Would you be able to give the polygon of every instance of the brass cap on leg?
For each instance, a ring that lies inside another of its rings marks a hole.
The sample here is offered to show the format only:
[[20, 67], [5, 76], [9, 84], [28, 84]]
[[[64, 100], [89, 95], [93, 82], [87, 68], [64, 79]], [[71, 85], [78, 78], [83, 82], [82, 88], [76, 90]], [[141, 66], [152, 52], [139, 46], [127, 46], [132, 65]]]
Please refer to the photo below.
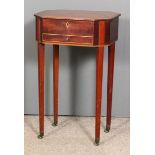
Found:
[[38, 139], [42, 139], [44, 135], [45, 134], [41, 133], [38, 135]]
[[106, 133], [108, 133], [110, 130], [110, 126], [107, 125], [104, 131]]
[[98, 139], [97, 137], [95, 140], [95, 145], [98, 146], [100, 141], [99, 137]]
[[58, 125], [58, 124], [59, 123], [56, 122], [52, 123], [52, 127], [53, 125], [54, 127]]

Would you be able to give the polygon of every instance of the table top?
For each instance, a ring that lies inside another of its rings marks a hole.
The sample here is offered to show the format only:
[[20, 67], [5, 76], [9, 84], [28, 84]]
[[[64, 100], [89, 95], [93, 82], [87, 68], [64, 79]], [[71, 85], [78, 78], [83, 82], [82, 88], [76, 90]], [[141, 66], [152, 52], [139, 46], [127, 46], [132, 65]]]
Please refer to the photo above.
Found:
[[83, 20], [93, 20], [91, 21], [100, 20], [110, 20], [115, 18], [121, 15], [120, 13], [117, 13], [109, 11], [94, 11], [78, 10], [44, 10], [46, 11], [42, 11], [34, 14], [35, 16], [43, 18], [47, 18], [62, 19], [66, 19]]

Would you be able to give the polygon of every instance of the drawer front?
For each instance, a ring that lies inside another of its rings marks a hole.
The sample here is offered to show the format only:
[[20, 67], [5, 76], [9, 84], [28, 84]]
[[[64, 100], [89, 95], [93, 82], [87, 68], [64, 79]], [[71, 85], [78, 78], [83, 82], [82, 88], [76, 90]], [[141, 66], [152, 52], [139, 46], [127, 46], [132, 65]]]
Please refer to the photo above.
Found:
[[55, 35], [43, 33], [42, 36], [42, 41], [45, 42], [53, 43], [72, 44], [70, 45], [74, 44], [87, 45], [91, 45], [89, 46], [93, 45], [93, 37], [80, 36], [68, 35]]
[[58, 19], [43, 19], [42, 28], [42, 32], [44, 33], [57, 34], [61, 34], [65, 35], [65, 34], [69, 35], [86, 36], [92, 36], [94, 31], [94, 25], [92, 21], [75, 20], [68, 20], [64, 19], [66, 20]]

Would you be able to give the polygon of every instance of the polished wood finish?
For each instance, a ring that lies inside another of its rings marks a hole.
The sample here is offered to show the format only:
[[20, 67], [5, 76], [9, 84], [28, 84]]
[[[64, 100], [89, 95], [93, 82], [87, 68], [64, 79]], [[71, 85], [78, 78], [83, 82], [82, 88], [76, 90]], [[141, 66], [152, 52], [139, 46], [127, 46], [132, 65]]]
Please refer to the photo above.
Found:
[[113, 86], [113, 82], [114, 66], [114, 61], [115, 47], [115, 43], [111, 44], [108, 48], [108, 76], [107, 80], [108, 78], [107, 87], [107, 112], [106, 127], [106, 132], [109, 132], [111, 124], [111, 119], [112, 103], [112, 98]]
[[53, 45], [53, 87], [54, 85], [53, 90], [54, 96], [53, 94], [54, 98], [54, 124], [52, 125], [57, 125], [58, 121], [58, 87], [59, 71], [59, 45]]
[[[55, 34], [68, 35], [66, 34], [81, 36], [92, 36], [93, 34], [94, 26], [92, 21], [78, 20], [77, 21], [75, 20], [65, 19], [67, 20], [57, 19], [43, 19], [43, 33]], [[80, 27], [80, 32], [79, 30]]]
[[[36, 34], [36, 39], [40, 42], [44, 43], [45, 44], [49, 44], [68, 45], [77, 46], [96, 47], [108, 45], [114, 42], [118, 39], [118, 17], [121, 15], [116, 13], [111, 12], [99, 11], [79, 11], [57, 10], [53, 10], [51, 11], [45, 11], [35, 14], [36, 18]], [[105, 23], [104, 31], [105, 31], [104, 37], [105, 35], [105, 40], [104, 44], [99, 42], [98, 37], [99, 39], [99, 22], [102, 21]], [[78, 19], [76, 18], [78, 15]]]
[[40, 139], [43, 135], [44, 137], [44, 45], [40, 43], [38, 43], [38, 71], [39, 87], [39, 120], [40, 124], [39, 122], [40, 126]]
[[100, 136], [100, 129], [102, 98], [102, 83], [103, 71], [104, 49], [105, 45], [108, 45], [108, 71], [107, 94], [107, 111], [106, 130], [104, 131], [109, 131], [111, 122], [112, 97], [113, 80], [114, 64], [114, 59], [115, 43], [118, 39], [118, 28], [119, 18], [120, 14], [112, 12], [102, 11], [87, 11], [75, 10], [77, 11], [69, 10], [46, 10], [48, 11], [43, 11], [35, 14], [36, 18], [36, 39], [38, 42], [38, 60], [39, 82], [39, 103], [40, 133], [40, 137], [44, 136], [44, 118], [43, 120], [44, 112], [44, 44], [53, 44], [53, 82], [54, 104], [54, 121], [53, 125], [56, 126], [58, 122], [58, 90], [59, 68], [59, 45], [81, 46], [90, 47], [96, 47], [96, 108], [95, 131], [95, 142], [97, 146], [99, 144]]
[[93, 37], [88, 37], [90, 36], [86, 37], [75, 36], [67, 35], [57, 35], [43, 34], [42, 38], [43, 40], [43, 42], [51, 42], [57, 44], [61, 43], [60, 42], [65, 44], [66, 43], [84, 45], [88, 45], [86, 44], [90, 45], [93, 45]]
[[[96, 56], [96, 119], [95, 123], [96, 121], [95, 132], [95, 141], [97, 145], [99, 144], [100, 136], [100, 121], [101, 111], [102, 95], [102, 84], [103, 68], [103, 63], [104, 51], [104, 47], [97, 47]], [[105, 44], [104, 43], [105, 40], [104, 37], [101, 35], [105, 33], [104, 32], [105, 23], [101, 21], [99, 24], [99, 43]]]
[[41, 18], [37, 17], [36, 18], [36, 40], [39, 42], [41, 42], [42, 38], [41, 37], [42, 33], [41, 32], [42, 29], [41, 24], [41, 20], [42, 22]]
[[82, 20], [93, 20], [91, 21], [100, 20], [110, 20], [115, 18], [116, 17], [120, 16], [120, 13], [116, 13], [111, 11], [94, 11], [78, 10], [44, 10], [46, 11], [42, 11], [35, 14], [35, 16], [43, 18], [48, 18], [52, 19], [50, 18], [59, 19], [65, 19]]

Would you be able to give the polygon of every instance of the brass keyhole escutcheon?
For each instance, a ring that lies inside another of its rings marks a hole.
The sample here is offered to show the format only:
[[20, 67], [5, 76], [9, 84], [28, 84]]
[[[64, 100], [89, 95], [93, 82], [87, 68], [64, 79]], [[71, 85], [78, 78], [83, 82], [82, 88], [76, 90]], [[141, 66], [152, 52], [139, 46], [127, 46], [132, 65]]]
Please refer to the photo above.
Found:
[[66, 22], [66, 27], [68, 30], [69, 24], [69, 22]]

